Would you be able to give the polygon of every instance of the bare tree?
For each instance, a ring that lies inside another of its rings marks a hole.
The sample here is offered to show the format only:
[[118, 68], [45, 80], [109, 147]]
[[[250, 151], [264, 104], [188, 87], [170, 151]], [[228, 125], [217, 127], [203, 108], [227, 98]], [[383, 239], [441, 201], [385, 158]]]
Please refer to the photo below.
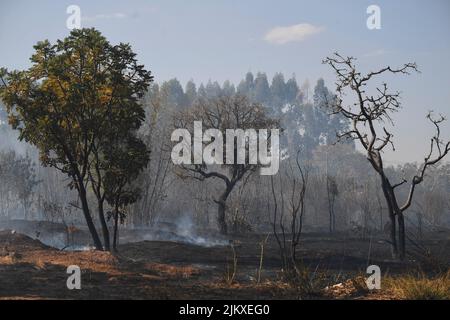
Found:
[[[202, 121], [203, 126], [209, 129], [218, 129], [223, 135], [223, 147], [225, 150], [226, 140], [226, 130], [230, 129], [253, 130], [278, 128], [279, 124], [277, 120], [268, 117], [265, 109], [262, 105], [250, 102], [248, 99], [242, 96], [224, 96], [216, 99], [201, 99], [190, 109], [175, 116], [175, 126], [178, 128], [184, 128], [191, 131], [195, 121]], [[224, 155], [224, 164], [218, 165], [207, 165], [203, 160], [201, 164], [182, 165], [182, 172], [178, 172], [180, 176], [193, 178], [202, 181], [211, 178], [215, 178], [223, 181], [225, 187], [214, 201], [218, 206], [218, 212], [217, 221], [221, 233], [226, 234], [228, 230], [226, 219], [226, 202], [236, 185], [242, 180], [256, 171], [260, 165], [258, 164], [251, 164], [249, 160], [249, 145], [245, 141], [246, 159], [245, 164], [238, 164], [236, 160], [238, 152], [237, 147], [237, 143], [234, 144], [234, 160], [231, 165], [228, 160], [229, 154]]]
[[329, 232], [332, 233], [335, 231], [336, 227], [335, 206], [336, 197], [338, 196], [339, 192], [337, 183], [336, 178], [328, 174], [326, 176], [326, 182], [327, 198], [328, 202], [329, 220]]
[[[400, 94], [390, 92], [386, 83], [375, 89], [375, 95], [368, 94], [366, 90], [369, 84], [378, 76], [385, 74], [401, 74], [408, 75], [413, 71], [419, 72], [415, 63], [408, 63], [397, 69], [388, 66], [377, 71], [370, 72], [364, 75], [356, 69], [354, 57], [344, 57], [336, 53], [332, 57], [328, 57], [322, 62], [331, 66], [337, 76], [336, 87], [338, 96], [330, 105], [334, 113], [339, 113], [352, 121], [352, 127], [344, 132], [338, 133], [338, 137], [352, 139], [358, 141], [365, 150], [368, 159], [374, 169], [379, 175], [381, 179], [381, 185], [385, 199], [387, 203], [390, 221], [390, 236], [393, 256], [402, 260], [405, 256], [405, 231], [404, 212], [410, 207], [416, 186], [423, 181], [427, 168], [437, 163], [446, 156], [450, 149], [450, 142], [444, 143], [440, 137], [440, 125], [445, 119], [441, 116], [435, 119], [430, 112], [427, 117], [435, 127], [436, 132], [430, 141], [430, 151], [426, 156], [417, 174], [413, 176], [407, 198], [403, 205], [399, 204], [395, 190], [409, 181], [405, 179], [397, 183], [392, 183], [386, 175], [382, 155], [383, 150], [390, 144], [394, 151], [393, 136], [386, 127], [385, 123], [393, 124], [391, 115], [400, 109]], [[356, 95], [356, 102], [347, 105], [344, 101], [344, 95], [349, 91]], [[398, 222], [398, 241], [396, 228]]]
[[167, 196], [168, 189], [174, 181], [174, 177], [170, 174], [172, 163], [170, 159], [170, 144], [166, 137], [170, 135], [170, 112], [174, 107], [165, 103], [168, 99], [166, 90], [161, 90], [158, 85], [154, 84], [150, 88], [145, 100], [146, 120], [143, 126], [140, 130], [140, 137], [146, 144], [151, 151], [151, 156], [148, 166], [138, 178], [137, 183], [142, 188], [142, 195], [139, 201], [131, 207], [131, 211], [134, 224], [140, 224], [153, 225], [156, 220], [162, 204]]
[[[268, 200], [267, 204], [269, 215], [271, 215], [272, 225], [274, 235], [279, 247], [283, 270], [289, 272], [296, 271], [297, 265], [296, 250], [299, 244], [302, 231], [305, 211], [305, 197], [307, 189], [308, 177], [308, 170], [302, 167], [299, 160], [299, 152], [294, 164], [290, 160], [284, 176], [279, 175], [279, 185], [275, 188], [274, 177], [271, 175], [270, 187], [272, 198], [272, 203]], [[288, 188], [285, 194], [285, 187]]]

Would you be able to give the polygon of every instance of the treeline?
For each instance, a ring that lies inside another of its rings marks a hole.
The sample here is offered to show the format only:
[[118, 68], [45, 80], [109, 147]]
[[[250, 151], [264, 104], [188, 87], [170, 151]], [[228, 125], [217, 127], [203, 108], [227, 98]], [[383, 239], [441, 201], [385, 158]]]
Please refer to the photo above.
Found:
[[[319, 79], [312, 89], [306, 82], [299, 86], [295, 77], [287, 79], [279, 72], [269, 81], [265, 73], [248, 74], [236, 85], [227, 80], [221, 85], [215, 81], [198, 85], [190, 80], [184, 87], [176, 78], [160, 83], [153, 82], [149, 71], [137, 63], [136, 56], [127, 44], [111, 45], [96, 30], [85, 29], [71, 33], [70, 37], [55, 45], [45, 42], [39, 43], [33, 56], [34, 67], [22, 72], [9, 72], [0, 68], [0, 75], [4, 84], [0, 91], [9, 115], [9, 125], [6, 112], [0, 112], [0, 130], [3, 139], [18, 139], [11, 126], [19, 131], [22, 139], [36, 147], [24, 153], [6, 152], [0, 153], [1, 218], [45, 219], [65, 223], [87, 223], [98, 248], [117, 247], [117, 229], [120, 224], [136, 227], [153, 225], [159, 221], [175, 221], [189, 216], [200, 228], [218, 228], [224, 232], [279, 231], [280, 226], [288, 226], [296, 219], [305, 230], [325, 230], [332, 232], [352, 229], [354, 234], [366, 235], [385, 230], [387, 208], [381, 192], [379, 179], [363, 154], [357, 151], [352, 140], [338, 140], [336, 134], [347, 131], [351, 124], [348, 118], [330, 112], [329, 106], [336, 103], [336, 94], [327, 88], [323, 79]], [[206, 117], [219, 119], [213, 124], [223, 131], [221, 117], [228, 117], [227, 125], [239, 127], [240, 119], [245, 119], [247, 127], [270, 124], [282, 128], [280, 170], [276, 176], [265, 177], [255, 174], [257, 167], [224, 165], [212, 173], [206, 165], [188, 168], [176, 167], [171, 160], [171, 134], [180, 121], [191, 127], [193, 120]], [[441, 165], [427, 172], [427, 181], [419, 186], [407, 222], [421, 230], [424, 225], [435, 227], [449, 224], [449, 165]], [[393, 181], [399, 181], [405, 172], [417, 171], [418, 165], [409, 164], [385, 170]], [[87, 63], [72, 63], [74, 50], [77, 61], [90, 54]], [[0, 145], [10, 148], [18, 145], [11, 142]], [[398, 197], [406, 197], [406, 191], [399, 190]], [[106, 68], [95, 68], [97, 62]], [[101, 230], [102, 242], [97, 229]], [[97, 56], [103, 49], [105, 54]]]
[[[249, 72], [237, 87], [226, 80], [221, 87], [215, 80], [198, 86], [190, 80], [184, 88], [177, 79], [151, 85], [143, 100], [146, 116], [146, 120], [139, 133], [151, 150], [150, 162], [134, 183], [142, 190], [140, 199], [128, 209], [128, 216], [124, 223], [130, 225], [150, 225], [160, 220], [173, 221], [188, 214], [198, 226], [215, 227], [215, 204], [210, 190], [217, 182], [202, 183], [179, 179], [170, 159], [170, 134], [173, 128], [172, 117], [174, 113], [191, 108], [199, 98], [211, 98], [245, 92], [249, 99], [262, 99], [273, 115], [281, 116], [284, 130], [282, 143], [289, 144], [288, 150], [304, 150], [309, 153], [304, 158], [311, 166], [305, 227], [314, 230], [341, 230], [356, 228], [367, 235], [371, 229], [383, 230], [387, 222], [385, 207], [377, 177], [371, 174], [365, 158], [354, 150], [353, 144], [335, 145], [328, 143], [340, 126], [349, 125], [344, 120], [329, 115], [321, 105], [325, 100], [324, 95], [333, 96], [320, 78], [310, 93], [307, 86], [300, 87], [294, 77], [285, 82], [283, 74], [276, 74], [270, 85], [264, 73], [259, 73], [255, 78]], [[36, 152], [32, 149], [24, 154], [21, 146], [16, 143], [17, 136], [7, 124], [7, 117], [2, 107], [0, 122], [3, 150], [0, 154], [0, 186], [1, 190], [0, 209], [2, 218], [46, 219], [53, 221], [82, 223], [82, 217], [69, 203], [77, 204], [77, 197], [73, 192], [65, 189], [65, 177], [59, 173], [39, 166]], [[449, 223], [448, 211], [449, 167], [444, 166], [433, 170], [427, 183], [419, 187], [418, 196], [408, 220], [412, 221], [418, 230], [431, 226], [445, 225]], [[270, 230], [270, 222], [265, 209], [269, 190], [261, 191], [261, 178], [256, 175], [232, 194], [228, 209], [231, 213], [228, 218], [232, 231]], [[389, 170], [392, 176], [400, 180], [405, 172], [411, 173], [418, 169], [416, 164], [406, 164]], [[336, 184], [335, 195], [329, 194], [326, 183], [331, 180]], [[335, 217], [330, 217], [329, 196], [335, 197], [333, 210]], [[62, 210], [47, 210], [55, 206]], [[260, 94], [261, 86], [265, 94]], [[19, 153], [12, 149], [19, 148]], [[71, 209], [71, 215], [66, 214]]]
[[[309, 89], [307, 85], [299, 86], [293, 77], [285, 81], [282, 73], [276, 74], [270, 84], [263, 72], [254, 77], [250, 72], [237, 86], [226, 80], [221, 87], [215, 80], [198, 86], [191, 80], [183, 87], [176, 78], [159, 84], [153, 82], [143, 100], [146, 118], [139, 134], [151, 150], [150, 162], [134, 183], [141, 188], [141, 198], [127, 209], [126, 225], [151, 225], [160, 220], [171, 221], [189, 215], [198, 226], [215, 228], [216, 222], [216, 212], [212, 191], [218, 183], [214, 181], [203, 183], [196, 181], [179, 179], [170, 158], [171, 145], [170, 134], [173, 128], [173, 115], [183, 110], [191, 108], [199, 98], [212, 99], [223, 96], [234, 96], [238, 91], [254, 101], [264, 102], [273, 117], [281, 117], [284, 130], [282, 140], [286, 149], [292, 151], [305, 150], [303, 160], [310, 165], [309, 191], [306, 196], [307, 208], [303, 223], [308, 230], [343, 230], [356, 227], [365, 236], [373, 229], [383, 231], [387, 220], [385, 214], [386, 206], [379, 188], [379, 180], [372, 174], [364, 156], [356, 151], [352, 143], [334, 145], [335, 132], [348, 124], [345, 120], [328, 114], [322, 106], [333, 95], [326, 87], [324, 81], [319, 79], [314, 88]], [[17, 136], [8, 125], [5, 111], [0, 113], [3, 150], [0, 154], [1, 204], [1, 218], [45, 219], [53, 221], [82, 223], [82, 217], [69, 203], [76, 204], [78, 199], [73, 192], [65, 189], [65, 177], [59, 173], [39, 166], [36, 152], [32, 149], [24, 154], [21, 146], [16, 143]], [[236, 190], [232, 195], [227, 209], [230, 213], [228, 218], [231, 231], [269, 230], [271, 222], [266, 212], [266, 204], [269, 193], [267, 181], [263, 182], [261, 177], [255, 176]], [[450, 186], [448, 166], [443, 166], [431, 172], [429, 182], [419, 187], [418, 198], [408, 218], [418, 230], [430, 226], [446, 225], [450, 222], [447, 213], [450, 204], [447, 197]], [[406, 164], [389, 170], [390, 174], [399, 180], [405, 172], [411, 173], [418, 169], [416, 164]], [[329, 193], [327, 181], [335, 183], [334, 195]], [[330, 208], [330, 197], [334, 198], [333, 208]], [[56, 206], [62, 210], [47, 210]], [[13, 151], [14, 147], [20, 149], [19, 153]], [[285, 167], [279, 172], [283, 176]], [[330, 217], [330, 209], [335, 216]]]
[[[325, 107], [337, 97], [326, 87], [323, 79], [319, 79], [313, 88], [310, 88], [309, 82], [305, 81], [303, 85], [299, 86], [294, 75], [286, 81], [283, 73], [276, 73], [270, 83], [265, 72], [259, 72], [255, 75], [249, 71], [237, 86], [227, 80], [221, 85], [216, 81], [209, 81], [205, 84], [198, 85], [192, 80], [188, 81], [184, 89], [181, 83], [175, 78], [164, 82], [160, 85], [154, 83], [149, 91], [147, 99], [159, 96], [166, 109], [183, 110], [191, 107], [200, 99], [210, 100], [222, 97], [230, 97], [236, 95], [246, 96], [249, 100], [266, 106], [270, 116], [281, 120], [281, 125], [284, 132], [282, 139], [283, 146], [287, 149], [296, 151], [301, 148], [303, 154], [310, 156], [312, 151], [319, 145], [329, 145], [337, 142], [336, 134], [349, 126], [349, 120], [341, 116], [330, 114], [330, 110]], [[347, 141], [346, 144], [353, 145], [353, 141]]]

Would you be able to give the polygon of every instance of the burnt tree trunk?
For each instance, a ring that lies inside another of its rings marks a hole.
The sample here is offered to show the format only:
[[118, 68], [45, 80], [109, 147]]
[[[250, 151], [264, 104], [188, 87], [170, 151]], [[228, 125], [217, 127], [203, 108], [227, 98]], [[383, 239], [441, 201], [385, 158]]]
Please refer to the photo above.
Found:
[[97, 250], [103, 250], [103, 247], [100, 239], [90, 214], [88, 203], [87, 201], [86, 190], [83, 183], [82, 179], [78, 179], [77, 187], [80, 200], [81, 201], [82, 209], [87, 225], [92, 237], [95, 246]]
[[119, 212], [117, 207], [116, 207], [114, 215], [114, 222], [113, 239], [113, 249], [116, 253], [118, 251], [117, 247], [118, 241], [117, 242], [118, 236], [118, 228]]
[[110, 239], [109, 230], [106, 221], [104, 213], [103, 200], [99, 200], [98, 206], [98, 210], [99, 218], [102, 228], [102, 232], [104, 240], [104, 247], [106, 251], [110, 251], [111, 247], [110, 246]]
[[226, 215], [225, 210], [226, 212], [226, 206], [225, 202], [219, 201], [218, 204], [218, 219], [217, 221], [220, 233], [224, 235], [227, 234], [228, 230], [226, 220]]
[[404, 217], [403, 212], [399, 211], [397, 215], [398, 227], [398, 232], [399, 238], [398, 236], [399, 244], [399, 258], [400, 260], [404, 260], [406, 253], [406, 246], [405, 241], [406, 239]]
[[383, 174], [381, 175], [382, 183], [382, 188], [385, 199], [387, 204], [390, 222], [390, 235], [391, 251], [393, 259], [397, 259], [399, 255], [398, 253], [398, 249], [396, 225], [396, 215], [395, 210], [396, 204], [394, 204], [395, 198], [392, 197], [393, 193], [393, 189], [387, 177]]
[[219, 230], [222, 235], [226, 235], [228, 232], [228, 228], [226, 220], [226, 202], [228, 198], [228, 197], [232, 190], [232, 186], [227, 185], [226, 189], [220, 197], [219, 200], [215, 201], [218, 205], [218, 214], [217, 221]]
[[334, 217], [333, 206], [330, 191], [330, 183], [328, 175], [326, 178], [327, 199], [328, 203], [329, 219], [329, 233], [333, 233], [334, 229], [334, 221], [333, 223]]

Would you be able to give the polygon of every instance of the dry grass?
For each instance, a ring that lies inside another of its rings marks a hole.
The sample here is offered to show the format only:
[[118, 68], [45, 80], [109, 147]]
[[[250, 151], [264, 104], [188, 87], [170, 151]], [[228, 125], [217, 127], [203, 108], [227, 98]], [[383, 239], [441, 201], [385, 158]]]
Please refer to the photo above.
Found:
[[226, 267], [226, 269], [223, 276], [223, 281], [229, 286], [231, 286], [234, 282], [236, 277], [237, 271], [237, 266], [238, 260], [235, 248], [233, 244], [230, 246], [232, 254], [232, 260], [230, 263], [229, 258]]
[[383, 276], [381, 282], [381, 290], [368, 290], [366, 285], [364, 276], [359, 276], [337, 284], [327, 287], [325, 291], [328, 297], [335, 299], [376, 299], [389, 300], [393, 299], [398, 300], [450, 300], [450, 270], [446, 273], [442, 273], [435, 276], [429, 276], [422, 272], [412, 272], [408, 274], [396, 276]]
[[422, 273], [413, 276], [413, 274], [394, 278], [390, 277], [384, 280], [385, 285], [390, 292], [398, 299], [417, 300], [446, 300], [450, 299], [450, 270], [446, 273], [431, 277], [427, 276]]
[[166, 277], [173, 278], [182, 278], [187, 279], [200, 273], [199, 269], [189, 265], [185, 266], [177, 266], [159, 263], [148, 263], [145, 265], [146, 269], [156, 272]]
[[303, 299], [318, 298], [324, 296], [324, 288], [329, 285], [330, 281], [327, 272], [323, 270], [312, 269], [305, 267], [302, 263], [298, 263], [287, 270], [282, 270], [279, 274], [280, 279], [288, 284], [292, 288], [295, 290], [298, 299]]
[[38, 250], [34, 251], [25, 252], [20, 259], [16, 259], [15, 262], [30, 263], [41, 269], [45, 269], [49, 265], [56, 265], [65, 268], [70, 265], [76, 265], [83, 269], [87, 270], [88, 269], [97, 272], [105, 272], [113, 274], [121, 274], [124, 272], [119, 268], [119, 264], [117, 258], [109, 252], [92, 251], [74, 252], [61, 252], [53, 250]]
[[353, 278], [345, 280], [345, 281], [325, 287], [324, 293], [327, 298], [336, 299], [364, 298], [370, 299], [374, 298], [370, 293], [365, 282], [365, 278], [362, 274]]

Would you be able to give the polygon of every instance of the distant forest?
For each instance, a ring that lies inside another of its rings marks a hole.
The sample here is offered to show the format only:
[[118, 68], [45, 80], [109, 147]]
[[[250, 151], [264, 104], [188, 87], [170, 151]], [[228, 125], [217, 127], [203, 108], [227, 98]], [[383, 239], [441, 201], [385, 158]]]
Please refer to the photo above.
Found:
[[[294, 160], [297, 153], [308, 172], [308, 189], [306, 193], [303, 222], [305, 230], [353, 230], [362, 237], [368, 236], [372, 230], [386, 232], [386, 207], [376, 174], [372, 170], [364, 155], [356, 150], [353, 141], [338, 141], [335, 134], [349, 127], [349, 120], [338, 114], [332, 114], [324, 106], [337, 96], [325, 85], [324, 79], [319, 79], [311, 88], [307, 80], [300, 86], [294, 76], [288, 79], [281, 73], [277, 73], [270, 82], [265, 73], [259, 72], [255, 75], [249, 71], [237, 86], [226, 80], [221, 86], [216, 80], [199, 85], [189, 80], [184, 87], [176, 78], [161, 83], [153, 82], [142, 100], [147, 118], [138, 133], [151, 151], [149, 164], [133, 183], [141, 189], [140, 199], [126, 209], [126, 218], [121, 222], [130, 226], [150, 225], [162, 221], [173, 221], [198, 227], [215, 228], [217, 211], [215, 196], [221, 189], [221, 182], [216, 180], [198, 181], [183, 178], [170, 160], [171, 141], [170, 135], [174, 127], [173, 116], [190, 109], [201, 99], [208, 100], [227, 96], [244, 95], [251, 101], [264, 105], [269, 115], [280, 120], [282, 130], [281, 145], [283, 158]], [[83, 218], [77, 207], [77, 193], [66, 189], [67, 179], [57, 171], [39, 166], [37, 152], [23, 143], [17, 143], [17, 135], [7, 124], [7, 116], [2, 107], [0, 111], [0, 128], [2, 139], [0, 143], [0, 212], [1, 218], [43, 219], [67, 224], [78, 223], [83, 224]], [[266, 204], [270, 196], [270, 179], [252, 174], [235, 188], [227, 202], [227, 222], [232, 232], [271, 231], [272, 220]], [[429, 171], [430, 178], [418, 187], [417, 199], [407, 220], [411, 230], [420, 230], [450, 223], [445, 215], [450, 205], [446, 193], [450, 186], [449, 175], [442, 174], [450, 169], [448, 165], [443, 165]], [[287, 193], [292, 192], [292, 161], [283, 161], [278, 177], [274, 180], [274, 187], [277, 191], [284, 185]], [[389, 174], [399, 180], [405, 175], [416, 173], [418, 164], [405, 164], [388, 168]]]
[[[337, 142], [336, 133], [341, 131], [349, 125], [349, 120], [339, 115], [330, 114], [330, 110], [326, 108], [326, 104], [335, 99], [335, 95], [326, 87], [323, 79], [319, 79], [312, 89], [308, 81], [299, 86], [294, 76], [286, 80], [282, 73], [276, 73], [270, 83], [265, 72], [259, 72], [255, 75], [249, 71], [237, 86], [227, 80], [221, 85], [216, 81], [209, 81], [205, 84], [198, 85], [192, 80], [188, 81], [184, 89], [180, 82], [176, 78], [162, 83], [161, 85], [153, 84], [149, 91], [149, 98], [156, 95], [164, 96], [164, 104], [180, 110], [190, 108], [199, 99], [213, 99], [225, 96], [232, 96], [236, 94], [245, 96], [252, 101], [259, 103], [267, 107], [270, 116], [281, 119], [282, 128], [284, 132], [282, 146], [296, 152], [299, 147], [304, 156], [310, 156], [312, 151], [319, 145], [329, 145]], [[353, 141], [348, 141], [347, 144], [354, 146]]]

